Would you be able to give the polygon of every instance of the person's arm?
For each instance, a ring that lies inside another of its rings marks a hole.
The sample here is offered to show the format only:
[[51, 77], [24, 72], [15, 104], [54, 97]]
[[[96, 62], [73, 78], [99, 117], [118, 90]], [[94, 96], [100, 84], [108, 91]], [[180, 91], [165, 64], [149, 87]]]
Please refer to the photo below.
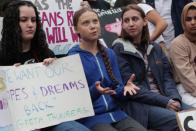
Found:
[[[133, 95], [137, 94], [137, 91], [141, 89], [134, 84], [133, 83], [132, 81], [134, 80], [134, 75], [132, 75], [125, 86], [122, 84], [120, 85], [122, 86], [117, 85], [117, 88], [122, 88], [122, 90], [124, 86], [123, 96], [129, 95]], [[101, 83], [102, 82], [98, 81], [96, 83], [96, 89], [102, 94], [112, 95], [116, 95], [117, 94], [115, 89], [114, 89], [110, 87], [103, 87], [102, 88]], [[122, 92], [119, 96], [121, 97], [122, 96]]]
[[156, 10], [153, 10], [149, 12], [146, 16], [149, 22], [152, 22], [150, 23], [154, 24], [155, 28], [152, 33], [150, 37], [150, 41], [153, 41], [157, 39], [163, 32], [167, 27], [167, 25], [166, 21], [162, 18], [161, 17]]
[[98, 91], [102, 94], [113, 95], [113, 96], [118, 98], [121, 99], [125, 99], [125, 97], [123, 96], [129, 95], [133, 95], [137, 94], [138, 90], [140, 90], [141, 89], [131, 82], [135, 79], [135, 75], [131, 75], [129, 79], [126, 84], [126, 85], [123, 84], [122, 79], [120, 73], [119, 67], [117, 61], [117, 59], [115, 54], [112, 49], [107, 48], [108, 52], [109, 52], [108, 57], [110, 61], [110, 63], [114, 77], [118, 82], [118, 84], [113, 87], [104, 87], [102, 86], [100, 81], [97, 81], [96, 83], [96, 87]]
[[89, 5], [88, 1], [82, 1], [80, 4], [81, 8], [91, 8], [90, 3]]
[[172, 62], [174, 66], [174, 68], [178, 77], [179, 77], [180, 81], [185, 89], [186, 90], [194, 96], [196, 96], [196, 74], [193, 66], [191, 62], [190, 57], [191, 47], [188, 47], [186, 43], [186, 42], [181, 39], [175, 39], [172, 43], [169, 51]]
[[167, 108], [174, 111], [180, 111], [181, 107], [181, 97], [177, 90], [177, 88], [174, 80], [172, 76], [172, 73], [170, 64], [168, 59], [164, 53], [161, 47], [159, 46], [161, 45], [154, 44], [154, 50], [156, 53], [158, 57], [159, 55], [161, 60], [162, 66], [158, 66], [162, 68], [160, 69], [162, 73], [159, 73], [163, 75], [158, 75], [162, 78], [158, 78], [163, 81], [162, 88], [162, 89], [166, 96], [168, 96], [170, 99], [167, 105]]
[[152, 32], [150, 37], [150, 41], [155, 41], [163, 32], [167, 27], [167, 23], [166, 22], [159, 14], [156, 10], [149, 5], [145, 4], [138, 4], [138, 6], [140, 6], [143, 10], [147, 9], [149, 9], [145, 11], [147, 20], [155, 26], [154, 30]]
[[171, 99], [178, 100], [180, 103], [181, 101], [181, 97], [177, 90], [177, 88], [174, 80], [172, 74], [171, 66], [168, 59], [164, 53], [162, 49], [159, 45], [155, 44], [157, 45], [154, 45], [154, 47], [156, 51], [159, 55], [161, 59], [163, 66], [162, 65], [163, 69], [162, 67], [163, 74], [162, 78], [163, 82], [163, 90], [167, 96], [171, 98]]

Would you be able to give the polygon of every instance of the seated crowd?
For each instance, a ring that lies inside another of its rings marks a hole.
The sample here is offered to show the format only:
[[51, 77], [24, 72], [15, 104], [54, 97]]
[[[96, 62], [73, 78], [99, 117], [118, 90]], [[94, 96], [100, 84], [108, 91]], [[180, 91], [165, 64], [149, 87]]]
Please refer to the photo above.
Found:
[[[81, 8], [75, 12], [73, 19], [74, 28], [80, 39], [80, 43], [74, 46], [69, 50], [67, 55], [79, 54], [80, 56], [89, 89], [95, 115], [77, 120], [66, 122], [53, 126], [37, 130], [54, 131], [145, 131], [149, 130], [162, 131], [179, 131], [179, 128], [176, 117], [176, 112], [196, 108], [196, 2], [188, 1], [184, 2], [181, 8], [181, 16], [180, 20], [182, 25], [182, 31], [176, 36], [175, 24], [171, 24], [173, 19], [168, 22], [168, 17], [163, 17], [164, 13], [160, 11], [158, 5], [165, 0], [158, 0], [153, 3], [146, 0], [146, 4], [141, 0], [116, 0], [113, 8], [118, 7], [122, 7], [121, 22], [121, 32], [119, 37], [113, 42], [111, 47], [106, 47], [99, 41], [101, 30], [100, 21], [96, 11], [110, 9], [111, 5], [107, 2], [102, 0], [86, 0], [81, 3]], [[41, 22], [38, 11], [33, 3], [25, 0], [15, 0], [7, 5], [4, 15], [0, 48], [0, 66], [8, 66], [43, 62], [44, 65], [50, 65], [55, 59], [55, 55], [48, 47], [44, 30], [42, 29]], [[171, 12], [172, 8], [175, 4], [174, 0], [170, 1], [170, 9], [164, 11], [168, 11], [172, 19]], [[167, 35], [172, 33], [174, 35]]]

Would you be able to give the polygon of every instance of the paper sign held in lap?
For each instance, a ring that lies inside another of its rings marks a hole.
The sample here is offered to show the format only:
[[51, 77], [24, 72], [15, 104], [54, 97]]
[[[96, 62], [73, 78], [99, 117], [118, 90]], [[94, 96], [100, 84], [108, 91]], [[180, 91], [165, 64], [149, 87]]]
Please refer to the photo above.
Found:
[[9, 107], [14, 128], [18, 131], [23, 131], [37, 129], [57, 124], [66, 121], [78, 119], [80, 118], [94, 115], [94, 113], [87, 84], [82, 65], [80, 60], [79, 55], [75, 55], [55, 60], [50, 66], [45, 66], [41, 63], [35, 64], [24, 65], [17, 67], [3, 67], [0, 73], [5, 75], [7, 90], [8, 95]]

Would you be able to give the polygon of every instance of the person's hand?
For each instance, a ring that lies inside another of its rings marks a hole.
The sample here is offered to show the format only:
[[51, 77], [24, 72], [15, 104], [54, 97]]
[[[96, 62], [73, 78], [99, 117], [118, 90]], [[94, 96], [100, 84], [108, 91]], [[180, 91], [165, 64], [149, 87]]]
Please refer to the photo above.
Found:
[[91, 8], [89, 3], [87, 2], [89, 1], [82, 1], [80, 4], [81, 7], [84, 8]]
[[167, 105], [167, 109], [172, 110], [176, 112], [180, 111], [181, 107], [181, 105], [179, 101], [177, 101], [170, 99]]
[[124, 96], [128, 95], [127, 94], [127, 93], [131, 95], [133, 95], [137, 94], [137, 91], [141, 89], [134, 84], [133, 83], [134, 79], [135, 81], [135, 74], [132, 74], [128, 81], [127, 82], [127, 83], [124, 88]]
[[100, 83], [100, 81], [96, 81], [95, 85], [97, 90], [102, 94], [115, 95], [116, 93], [116, 91], [108, 87], [102, 87]]
[[15, 63], [14, 66], [17, 67], [21, 65], [21, 63]]
[[47, 58], [43, 60], [43, 65], [46, 65], [47, 66], [53, 62], [56, 58]]

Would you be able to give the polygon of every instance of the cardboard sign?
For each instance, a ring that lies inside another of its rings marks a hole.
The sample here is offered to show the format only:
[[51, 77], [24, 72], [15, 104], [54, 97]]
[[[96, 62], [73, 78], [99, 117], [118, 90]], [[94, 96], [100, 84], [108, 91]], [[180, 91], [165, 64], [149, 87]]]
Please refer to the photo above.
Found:
[[192, 110], [190, 110], [179, 112], [175, 115], [177, 115], [177, 121], [181, 131], [196, 131], [196, 109]]
[[49, 126], [58, 124], [62, 122], [73, 120], [85, 117], [94, 115], [94, 113], [90, 96], [88, 87], [79, 55], [74, 55], [72, 56], [66, 57], [58, 59], [48, 66], [46, 66], [41, 63], [34, 64], [22, 65], [18, 67], [11, 66], [5, 67], [0, 67], [0, 73], [3, 77], [5, 81], [7, 89], [7, 94], [9, 109], [11, 113], [12, 122], [13, 126], [16, 131], [25, 131], [29, 130], [38, 129]]
[[40, 16], [42, 21], [43, 27], [45, 31], [47, 39], [47, 41], [49, 45], [49, 47], [56, 55], [65, 54], [68, 52], [69, 47], [73, 44], [78, 43], [79, 40], [77, 35], [74, 30], [73, 23], [73, 18], [74, 12], [80, 8], [80, 2], [83, 0], [29, 0], [31, 1], [35, 4], [40, 13]]

